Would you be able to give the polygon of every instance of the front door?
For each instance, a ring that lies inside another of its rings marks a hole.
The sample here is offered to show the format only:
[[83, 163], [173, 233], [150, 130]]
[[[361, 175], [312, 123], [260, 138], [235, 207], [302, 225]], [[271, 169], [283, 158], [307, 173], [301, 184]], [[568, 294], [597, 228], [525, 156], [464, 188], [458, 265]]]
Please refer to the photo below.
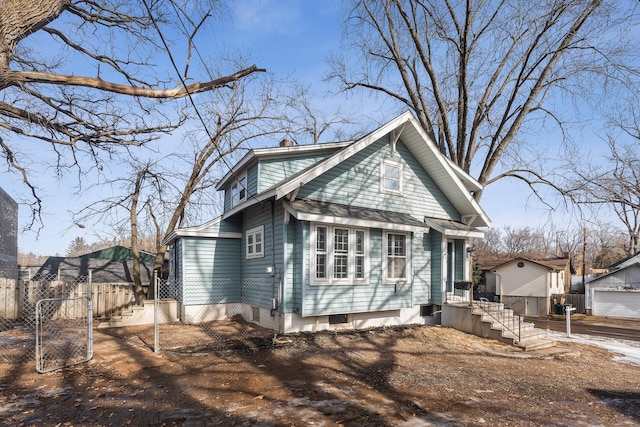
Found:
[[455, 290], [455, 281], [461, 279], [456, 277], [456, 248], [455, 241], [446, 241], [446, 248], [444, 248], [443, 264], [444, 288], [446, 297], [446, 301], [468, 301], [469, 298], [468, 291], [464, 290]]
[[536, 316], [539, 314], [538, 309], [538, 298], [536, 297], [525, 297], [525, 314], [527, 315], [531, 315]]
[[446, 292], [451, 294], [454, 290], [455, 266], [455, 251], [453, 242], [447, 242], [447, 247], [445, 264], [446, 286]]

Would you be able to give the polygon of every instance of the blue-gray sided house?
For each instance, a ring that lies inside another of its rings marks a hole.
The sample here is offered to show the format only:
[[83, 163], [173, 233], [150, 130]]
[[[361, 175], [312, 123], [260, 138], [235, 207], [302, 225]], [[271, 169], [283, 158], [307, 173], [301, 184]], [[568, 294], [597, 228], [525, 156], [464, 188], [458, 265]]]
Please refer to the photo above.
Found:
[[177, 229], [164, 239], [170, 247], [170, 271], [183, 320], [192, 322], [222, 318], [239, 312], [246, 320], [269, 327], [283, 333], [345, 327], [359, 328], [386, 325], [435, 323], [441, 304], [461, 297], [453, 282], [470, 280], [471, 266], [468, 248], [484, 233], [476, 227], [489, 226], [489, 219], [471, 195], [482, 186], [441, 154], [411, 114], [405, 113], [360, 139], [348, 142], [256, 149], [250, 151], [220, 180], [217, 189], [224, 192], [224, 214], [201, 226]]

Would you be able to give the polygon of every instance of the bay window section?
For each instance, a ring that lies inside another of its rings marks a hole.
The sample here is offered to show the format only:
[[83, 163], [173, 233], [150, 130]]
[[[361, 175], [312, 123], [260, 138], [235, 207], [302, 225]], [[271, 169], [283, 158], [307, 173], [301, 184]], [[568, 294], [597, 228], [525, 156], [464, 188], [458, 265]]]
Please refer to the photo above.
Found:
[[333, 264], [333, 279], [348, 279], [348, 269], [349, 247], [349, 229], [345, 229], [335, 228], [334, 231]]
[[368, 280], [368, 234], [365, 230], [339, 226], [319, 225], [312, 226], [311, 245], [313, 252], [311, 258], [313, 262], [312, 269], [313, 281], [318, 284], [346, 284], [363, 283]]
[[315, 257], [316, 259], [315, 278], [321, 280], [326, 280], [327, 278], [327, 227], [317, 226], [315, 234], [316, 240], [315, 251], [316, 255]]
[[365, 277], [365, 234], [364, 230], [356, 230], [355, 234], [356, 238], [355, 245], [355, 280], [363, 280]]

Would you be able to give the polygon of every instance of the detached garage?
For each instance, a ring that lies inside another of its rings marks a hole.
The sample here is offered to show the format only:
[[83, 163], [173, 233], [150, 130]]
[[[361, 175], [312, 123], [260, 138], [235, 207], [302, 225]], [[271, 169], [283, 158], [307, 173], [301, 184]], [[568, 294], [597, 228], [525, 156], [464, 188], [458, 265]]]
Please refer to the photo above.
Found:
[[640, 318], [640, 290], [620, 290], [594, 289], [594, 298], [592, 314], [598, 316], [614, 317], [633, 318]]
[[640, 319], [640, 263], [635, 263], [610, 272], [591, 281], [585, 284], [585, 303], [587, 314], [599, 316]]

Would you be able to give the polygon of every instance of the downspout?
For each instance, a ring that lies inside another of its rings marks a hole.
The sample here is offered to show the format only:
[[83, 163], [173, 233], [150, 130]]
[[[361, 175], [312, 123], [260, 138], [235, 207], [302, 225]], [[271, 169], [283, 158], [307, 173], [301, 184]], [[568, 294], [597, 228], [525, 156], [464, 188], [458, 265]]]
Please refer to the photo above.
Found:
[[278, 299], [277, 278], [280, 274], [276, 268], [275, 246], [275, 201], [272, 199], [270, 199], [271, 207], [271, 246], [272, 262], [273, 270], [271, 274], [272, 280], [272, 301], [270, 315], [274, 317], [279, 308]]
[[[499, 302], [502, 303], [503, 299], [502, 281], [502, 277], [501, 276], [498, 272], [494, 270], [493, 272], [495, 273], [498, 280], [497, 279], [496, 290], [500, 289], [499, 290]], [[499, 287], [498, 285], [499, 283]]]
[[[279, 279], [278, 294], [278, 300], [280, 301], [281, 313], [284, 314], [284, 310], [285, 304], [284, 297], [285, 293], [284, 291], [286, 278], [286, 274], [288, 267], [289, 263], [288, 256], [288, 221], [283, 219], [283, 230], [282, 234], [283, 238], [282, 246], [283, 250], [283, 261], [280, 275]], [[280, 331], [285, 332], [285, 324], [284, 326], [285, 319], [282, 315], [279, 324]], [[288, 215], [286, 211], [285, 210], [285, 215]]]

